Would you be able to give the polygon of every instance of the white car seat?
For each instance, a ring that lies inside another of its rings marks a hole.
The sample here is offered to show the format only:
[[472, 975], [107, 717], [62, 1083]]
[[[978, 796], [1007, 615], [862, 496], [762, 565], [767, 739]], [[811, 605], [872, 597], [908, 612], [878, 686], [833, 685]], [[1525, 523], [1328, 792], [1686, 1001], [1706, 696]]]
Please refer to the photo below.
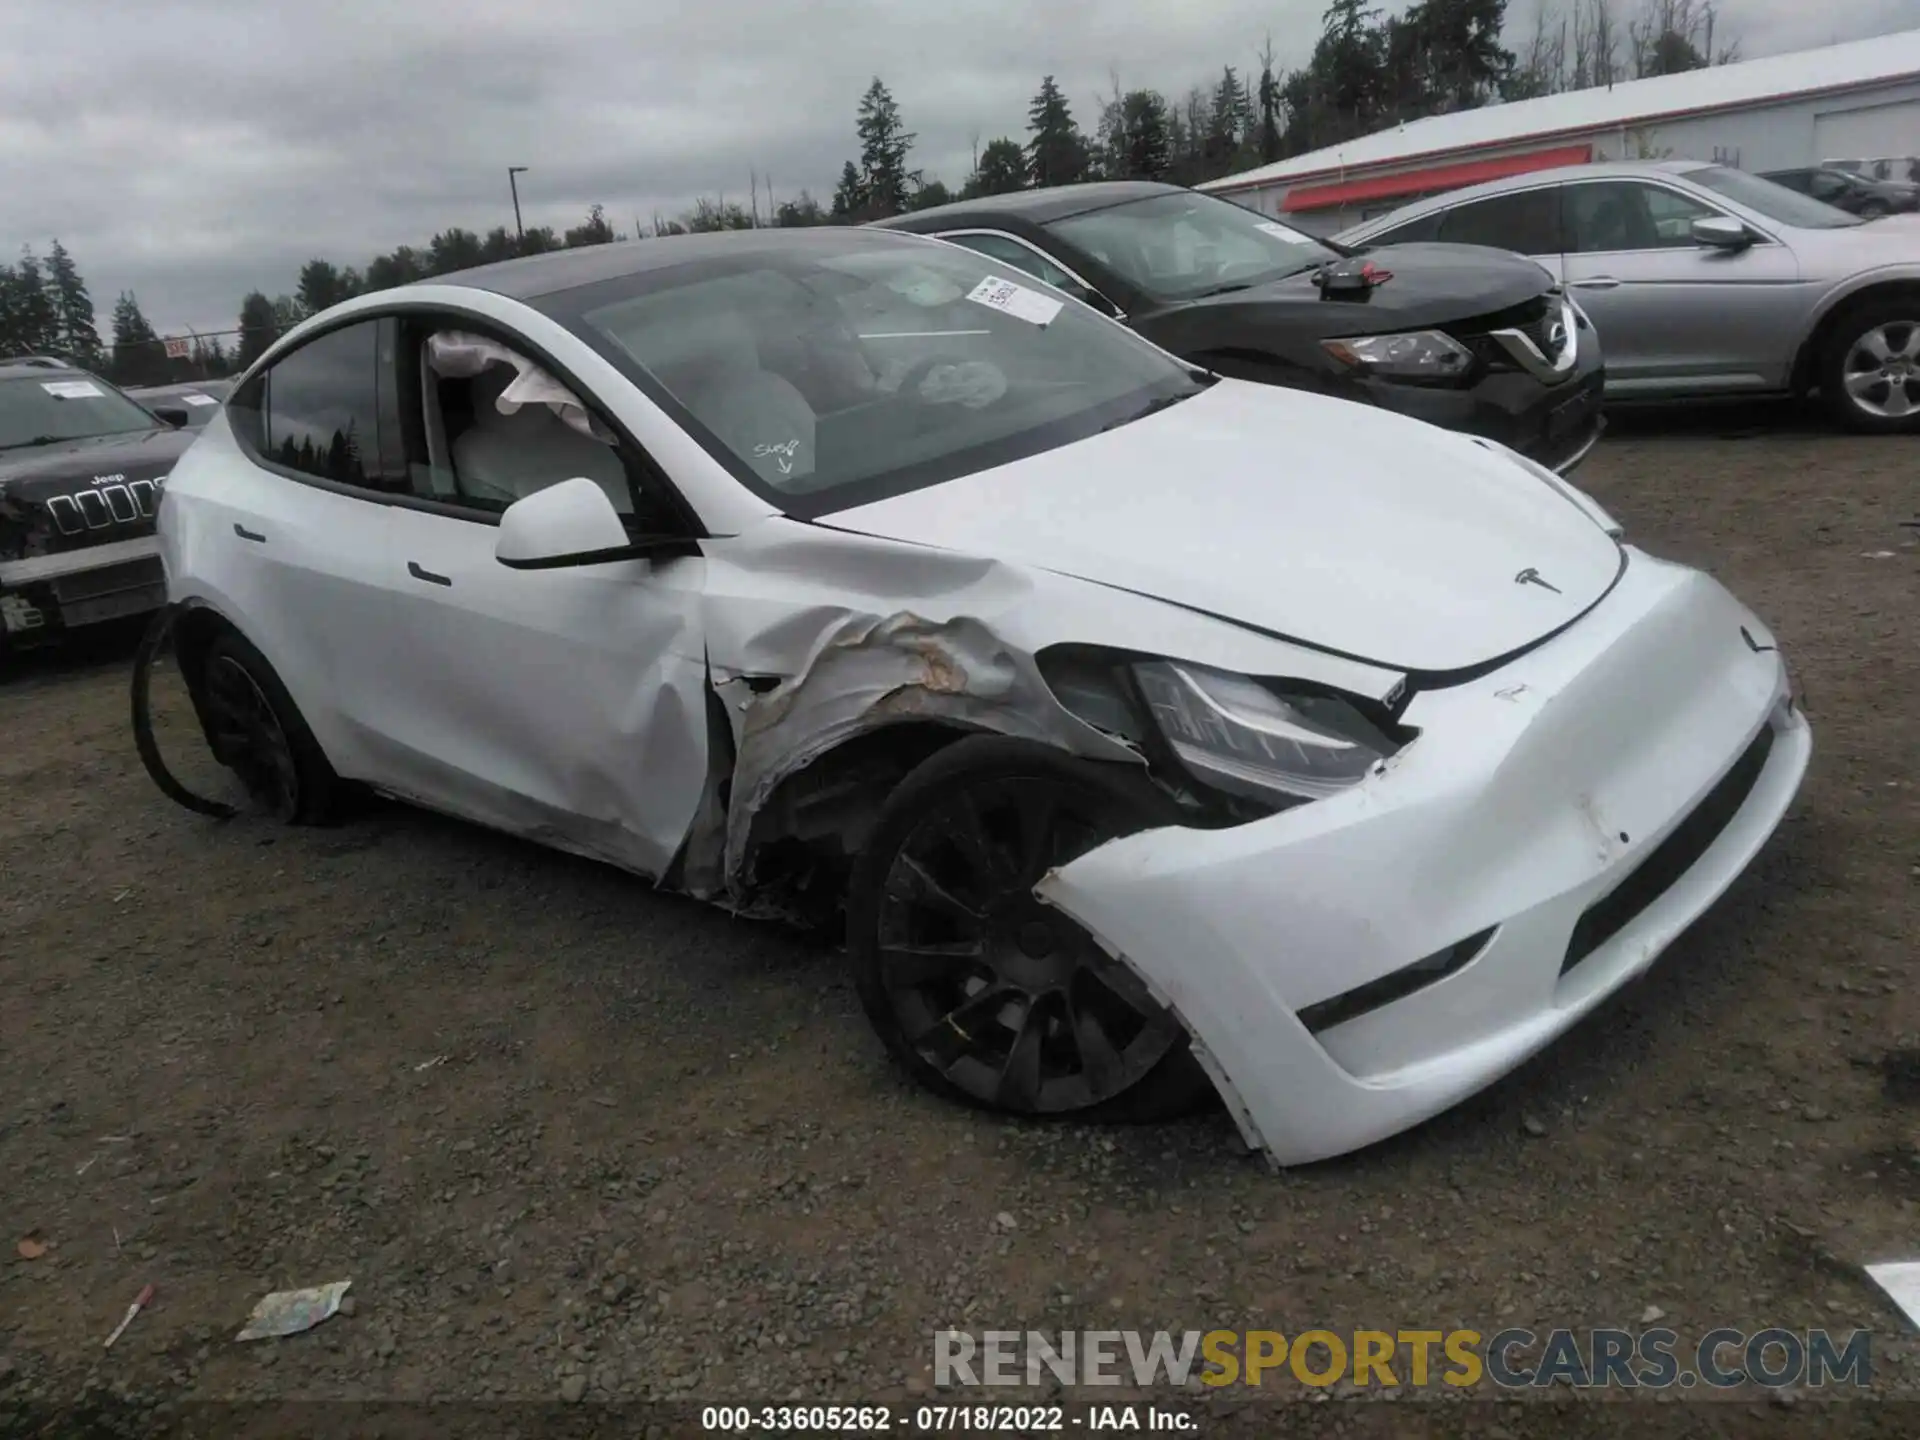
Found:
[[644, 351], [639, 357], [687, 410], [770, 485], [795, 490], [814, 471], [816, 414], [799, 390], [785, 378], [762, 368], [753, 330], [737, 314], [725, 313], [692, 323], [665, 322], [651, 328], [638, 348]]
[[472, 380], [473, 423], [451, 443], [451, 458], [461, 491], [468, 496], [508, 504], [568, 479], [584, 476], [602, 486], [620, 514], [633, 514], [634, 506], [624, 466], [612, 448], [575, 430], [544, 405], [526, 404], [510, 415], [499, 412], [497, 401], [516, 373], [504, 363], [493, 363]]

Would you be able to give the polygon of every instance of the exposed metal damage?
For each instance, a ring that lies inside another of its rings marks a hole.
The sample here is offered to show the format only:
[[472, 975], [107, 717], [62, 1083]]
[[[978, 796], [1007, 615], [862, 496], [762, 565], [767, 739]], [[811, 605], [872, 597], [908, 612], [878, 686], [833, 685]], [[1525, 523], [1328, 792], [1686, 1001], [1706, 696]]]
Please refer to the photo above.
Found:
[[[982, 621], [965, 615], [938, 622], [908, 610], [883, 617], [850, 615], [822, 631], [792, 675], [768, 686], [767, 677], [714, 675], [713, 689], [729, 722], [733, 757], [724, 807], [704, 803], [688, 845], [687, 889], [705, 899], [724, 893], [735, 907], [753, 909], [756, 899], [755, 852], [805, 826], [791, 807], [762, 819], [782, 790], [825, 756], [841, 756], [859, 737], [898, 735], [903, 756], [917, 761], [939, 742], [918, 729], [910, 740], [904, 727], [940, 726], [952, 738], [979, 731], [1030, 740], [1087, 758], [1142, 764], [1138, 751], [1073, 715], [1057, 701], [1031, 656], [1000, 639]], [[858, 803], [843, 808], [835, 823], [842, 828], [869, 825], [884, 793], [865, 787]], [[724, 826], [724, 844], [717, 876], [711, 861], [716, 828]], [[858, 833], [846, 833], [838, 847], [848, 856], [858, 849]], [[857, 766], [843, 766], [843, 777], [858, 783]]]

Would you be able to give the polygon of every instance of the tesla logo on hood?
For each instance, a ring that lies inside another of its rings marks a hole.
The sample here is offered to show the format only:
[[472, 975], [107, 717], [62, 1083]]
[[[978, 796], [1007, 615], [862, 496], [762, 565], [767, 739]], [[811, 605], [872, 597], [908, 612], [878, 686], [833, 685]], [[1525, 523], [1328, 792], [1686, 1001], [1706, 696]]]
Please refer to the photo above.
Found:
[[1521, 585], [1535, 585], [1548, 590], [1556, 594], [1562, 594], [1559, 588], [1546, 581], [1535, 568], [1530, 567], [1520, 571], [1514, 578], [1514, 583]]

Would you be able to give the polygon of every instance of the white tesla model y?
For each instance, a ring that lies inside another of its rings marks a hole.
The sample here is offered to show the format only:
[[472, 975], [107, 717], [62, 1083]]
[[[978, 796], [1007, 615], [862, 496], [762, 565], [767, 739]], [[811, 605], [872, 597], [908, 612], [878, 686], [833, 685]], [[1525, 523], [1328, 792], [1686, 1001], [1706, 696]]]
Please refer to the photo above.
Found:
[[870, 1017], [901, 1064], [944, 1095], [1020, 1114], [1165, 1115], [1216, 1088], [1252, 1143], [1283, 1164], [1347, 1152], [1437, 1113], [1521, 1062], [1652, 961], [1739, 874], [1781, 819], [1805, 771], [1811, 742], [1768, 628], [1709, 576], [1641, 553], [1589, 497], [1507, 449], [1369, 408], [1199, 372], [1061, 293], [941, 241], [865, 229], [688, 236], [553, 253], [354, 299], [299, 326], [259, 360], [173, 473], [159, 519], [177, 649], [214, 752], [286, 819], [316, 819], [348, 782], [608, 862], [743, 912], [840, 914]]

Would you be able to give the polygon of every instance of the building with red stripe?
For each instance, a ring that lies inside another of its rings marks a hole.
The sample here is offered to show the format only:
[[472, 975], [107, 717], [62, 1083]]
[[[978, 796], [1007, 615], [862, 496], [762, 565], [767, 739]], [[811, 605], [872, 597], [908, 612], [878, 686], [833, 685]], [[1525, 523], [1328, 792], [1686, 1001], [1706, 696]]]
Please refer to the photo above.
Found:
[[1537, 169], [1602, 160], [1673, 158], [1703, 159], [1758, 172], [1841, 161], [1854, 169], [1886, 158], [1905, 180], [1907, 161], [1920, 158], [1920, 29], [1857, 42], [1436, 116], [1207, 183], [1204, 187], [1314, 233], [1330, 234], [1430, 194]]

